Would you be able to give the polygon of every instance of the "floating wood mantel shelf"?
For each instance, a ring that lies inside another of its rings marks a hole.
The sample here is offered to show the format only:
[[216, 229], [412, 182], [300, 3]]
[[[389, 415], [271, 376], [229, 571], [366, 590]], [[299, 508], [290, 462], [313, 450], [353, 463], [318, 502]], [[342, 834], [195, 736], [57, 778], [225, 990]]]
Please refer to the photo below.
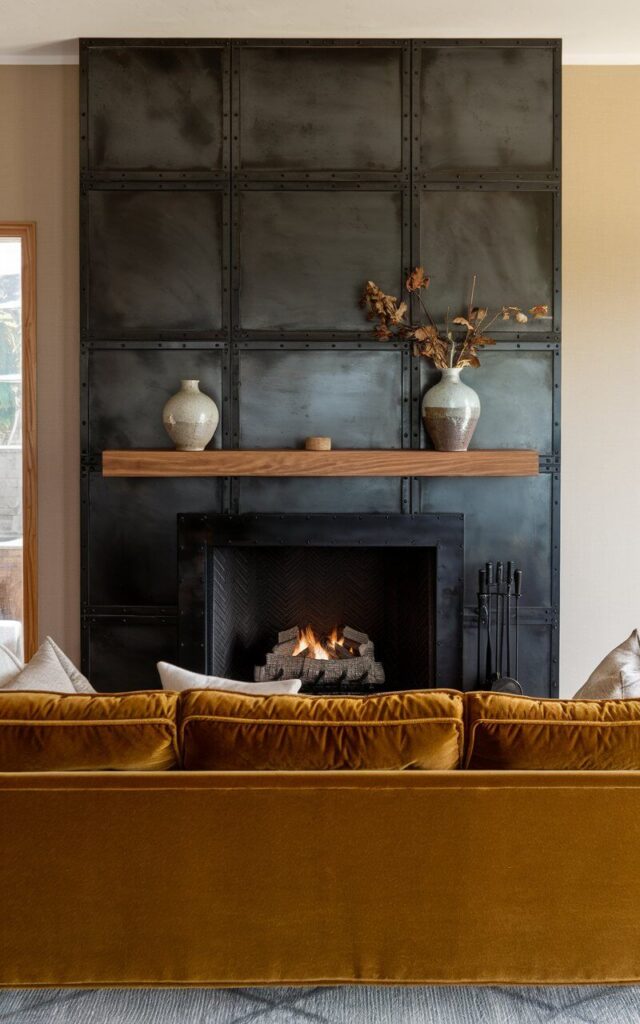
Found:
[[216, 477], [221, 476], [248, 477], [517, 477], [538, 475], [539, 470], [538, 452], [531, 450], [472, 450], [465, 452], [438, 452], [412, 449], [392, 450], [344, 450], [310, 451], [298, 449], [260, 450], [215, 449], [198, 452], [180, 452], [172, 450], [123, 450], [103, 452], [102, 469], [104, 477]]

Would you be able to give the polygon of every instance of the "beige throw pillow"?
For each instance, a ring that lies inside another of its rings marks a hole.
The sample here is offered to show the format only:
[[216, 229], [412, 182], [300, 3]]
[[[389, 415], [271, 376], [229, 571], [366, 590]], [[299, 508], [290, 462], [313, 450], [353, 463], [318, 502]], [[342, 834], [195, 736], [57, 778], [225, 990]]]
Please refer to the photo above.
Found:
[[182, 691], [194, 689], [222, 690], [258, 696], [263, 695], [294, 694], [301, 689], [301, 679], [290, 679], [259, 683], [245, 682], [227, 679], [222, 677], [210, 676], [196, 673], [165, 662], [158, 662], [157, 666], [163, 688], [172, 691]]
[[628, 698], [640, 697], [640, 636], [637, 628], [627, 639], [608, 654], [597, 667], [586, 682], [573, 697], [585, 699]]
[[25, 667], [20, 670], [15, 676], [1, 687], [5, 691], [31, 690], [73, 694], [75, 693], [92, 694], [97, 693], [89, 682], [79, 671], [67, 656], [50, 637], [46, 637], [36, 653]]
[[12, 651], [4, 645], [0, 644], [0, 690], [7, 689], [12, 682], [23, 668], [22, 664]]

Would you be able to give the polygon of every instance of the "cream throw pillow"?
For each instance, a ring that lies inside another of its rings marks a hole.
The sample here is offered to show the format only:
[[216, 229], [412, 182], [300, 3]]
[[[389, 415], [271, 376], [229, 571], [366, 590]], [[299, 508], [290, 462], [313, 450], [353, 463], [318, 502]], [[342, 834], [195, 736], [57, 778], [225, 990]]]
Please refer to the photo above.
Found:
[[0, 644], [0, 690], [7, 689], [11, 683], [23, 668], [22, 664], [12, 651], [4, 645]]
[[209, 676], [193, 672], [165, 662], [159, 662], [157, 665], [162, 685], [165, 690], [180, 691], [195, 689], [205, 689], [222, 690], [252, 695], [272, 695], [297, 693], [301, 687], [301, 679], [282, 680], [258, 683], [244, 682], [213, 676]]
[[50, 637], [46, 638], [28, 664], [22, 668], [8, 681], [0, 684], [0, 689], [7, 691], [28, 690], [75, 694], [74, 693], [92, 694], [97, 693], [89, 682], [77, 669], [66, 655]]
[[574, 696], [574, 698], [589, 699], [624, 698], [640, 697], [640, 636], [637, 628], [625, 641], [609, 653], [596, 668], [587, 681]]

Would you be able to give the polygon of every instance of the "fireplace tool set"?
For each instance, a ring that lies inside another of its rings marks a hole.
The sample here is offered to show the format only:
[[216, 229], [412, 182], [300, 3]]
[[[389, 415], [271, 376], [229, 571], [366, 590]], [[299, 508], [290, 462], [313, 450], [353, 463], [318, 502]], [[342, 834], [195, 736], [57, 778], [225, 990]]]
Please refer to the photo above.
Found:
[[519, 604], [522, 593], [522, 569], [514, 569], [512, 560], [506, 563], [506, 570], [503, 562], [497, 561], [494, 568], [494, 562], [488, 562], [478, 573], [477, 614], [477, 688], [499, 690], [505, 692], [522, 693], [522, 687], [518, 681], [519, 667]]

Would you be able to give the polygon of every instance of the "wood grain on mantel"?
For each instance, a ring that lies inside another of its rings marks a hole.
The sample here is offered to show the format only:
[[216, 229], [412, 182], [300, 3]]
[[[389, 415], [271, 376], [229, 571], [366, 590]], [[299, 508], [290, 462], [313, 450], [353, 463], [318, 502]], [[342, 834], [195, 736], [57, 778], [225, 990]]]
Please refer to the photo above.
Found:
[[102, 469], [104, 477], [214, 477], [218, 476], [251, 477], [474, 477], [516, 477], [537, 475], [539, 471], [539, 454], [532, 450], [473, 450], [465, 452], [440, 452], [410, 449], [396, 450], [345, 450], [311, 451], [296, 449], [258, 450], [217, 449], [198, 452], [180, 452], [172, 450], [124, 450], [103, 452]]

